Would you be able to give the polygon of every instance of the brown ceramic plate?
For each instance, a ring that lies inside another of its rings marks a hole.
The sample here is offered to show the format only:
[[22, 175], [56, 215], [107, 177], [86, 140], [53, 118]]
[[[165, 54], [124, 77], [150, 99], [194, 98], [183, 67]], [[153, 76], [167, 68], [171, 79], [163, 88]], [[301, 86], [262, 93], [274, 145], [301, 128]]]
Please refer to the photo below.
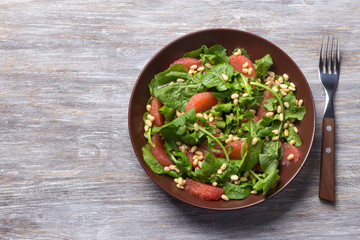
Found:
[[[307, 81], [299, 68], [291, 58], [277, 46], [265, 39], [253, 34], [247, 32], [231, 29], [209, 29], [188, 34], [168, 44], [155, 55], [143, 69], [138, 78], [133, 89], [130, 101], [128, 118], [130, 137], [135, 152], [140, 163], [149, 176], [163, 189], [172, 196], [186, 203], [203, 208], [217, 210], [228, 210], [239, 209], [255, 205], [266, 200], [280, 191], [290, 183], [300, 170], [304, 164], [309, 154], [313, 142], [315, 131], [315, 123], [316, 117], [313, 97]], [[237, 47], [246, 48], [252, 61], [260, 58], [269, 53], [272, 56], [274, 63], [271, 70], [278, 74], [286, 73], [290, 76], [290, 80], [296, 84], [297, 88], [296, 95], [298, 99], [303, 99], [307, 112], [303, 120], [297, 125], [303, 144], [299, 148], [301, 152], [301, 157], [299, 161], [288, 166], [280, 165], [280, 178], [279, 183], [273, 191], [265, 197], [261, 194], [255, 195], [251, 195], [247, 198], [243, 200], [231, 200], [227, 202], [222, 200], [216, 201], [205, 201], [197, 198], [184, 191], [177, 188], [174, 183], [172, 178], [166, 176], [158, 175], [151, 170], [146, 163], [143, 158], [141, 149], [147, 142], [144, 136], [143, 120], [142, 119], [145, 109], [146, 104], [150, 96], [148, 86], [149, 82], [153, 79], [154, 75], [167, 69], [172, 62], [182, 57], [185, 52], [191, 51], [199, 48], [203, 45], [211, 46], [216, 44], [220, 44], [228, 50], [228, 55]]]

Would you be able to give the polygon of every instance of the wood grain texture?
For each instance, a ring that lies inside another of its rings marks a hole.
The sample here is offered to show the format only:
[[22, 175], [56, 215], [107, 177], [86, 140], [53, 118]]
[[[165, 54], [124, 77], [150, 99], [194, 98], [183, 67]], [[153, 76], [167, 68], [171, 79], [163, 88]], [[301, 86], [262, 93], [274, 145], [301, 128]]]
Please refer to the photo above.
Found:
[[331, 201], [335, 201], [335, 168], [334, 170], [335, 162], [335, 131], [334, 133], [335, 127], [335, 118], [323, 118], [322, 125], [322, 134], [321, 139], [322, 137], [321, 151], [320, 172], [319, 195], [320, 199]]
[[[2, 0], [0, 6], [0, 239], [252, 239], [352, 239], [360, 234], [360, 192], [359, 129], [360, 105], [358, 75], [360, 68], [359, 30], [360, 22], [360, 3], [356, 0], [343, 1], [327, 0], [262, 1], [205, 1], [201, 2], [185, 1], [67, 0]], [[145, 174], [137, 160], [130, 144], [127, 123], [128, 102], [132, 88], [141, 70], [151, 57], [167, 43], [194, 30], [221, 27], [240, 29], [257, 34], [276, 44], [292, 57], [302, 70], [312, 88], [317, 110], [317, 133], [310, 157], [300, 173], [286, 189], [265, 203], [241, 211], [219, 212], [203, 210], [182, 203], [167, 195]], [[331, 205], [318, 199], [320, 165], [321, 119], [324, 106], [325, 95], [318, 79], [317, 69], [319, 49], [323, 35], [336, 35], [340, 37], [342, 56], [342, 72], [334, 100], [336, 120], [335, 182], [337, 201]]]

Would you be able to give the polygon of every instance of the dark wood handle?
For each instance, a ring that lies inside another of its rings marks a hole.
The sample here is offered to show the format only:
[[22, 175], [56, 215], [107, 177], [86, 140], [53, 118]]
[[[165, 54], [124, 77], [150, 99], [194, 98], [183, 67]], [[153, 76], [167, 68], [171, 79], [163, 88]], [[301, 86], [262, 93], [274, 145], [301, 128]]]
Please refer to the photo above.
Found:
[[322, 124], [322, 138], [321, 155], [320, 178], [319, 194], [319, 198], [330, 201], [335, 201], [335, 173], [334, 169], [335, 161], [335, 118], [324, 118]]

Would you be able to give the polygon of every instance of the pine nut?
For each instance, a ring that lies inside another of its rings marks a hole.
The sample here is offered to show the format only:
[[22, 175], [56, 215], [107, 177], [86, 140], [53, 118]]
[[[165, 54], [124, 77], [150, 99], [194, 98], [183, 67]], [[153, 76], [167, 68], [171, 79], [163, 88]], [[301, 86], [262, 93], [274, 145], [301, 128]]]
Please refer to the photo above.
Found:
[[296, 86], [292, 81], [290, 84], [291, 87], [296, 88]]
[[205, 67], [209, 69], [213, 68], [211, 67], [213, 66], [209, 63], [205, 63]]
[[202, 168], [202, 161], [199, 161], [198, 164], [199, 167]]
[[179, 185], [183, 185], [183, 178], [181, 177], [178, 178], [178, 183]]
[[265, 115], [265, 116], [270, 118], [273, 117], [274, 113], [272, 112], [267, 112]]
[[223, 170], [219, 169], [218, 168], [217, 172], [220, 176], [223, 172]]
[[237, 98], [236, 100], [235, 98], [233, 102], [235, 106], [239, 103], [239, 99]]
[[290, 86], [290, 87], [287, 88], [292, 91], [296, 91], [296, 88]]
[[280, 84], [280, 88], [283, 89], [287, 89], [289, 87], [285, 84]]
[[228, 81], [229, 77], [225, 74], [222, 74], [221, 76], [224, 81]]
[[175, 170], [176, 166], [174, 165], [169, 165], [169, 167], [171, 170]]
[[238, 180], [240, 178], [236, 175], [231, 175], [230, 179], [234, 181]]
[[301, 99], [299, 100], [297, 105], [300, 106], [304, 105], [303, 104], [303, 100]]
[[178, 180], [178, 178], [174, 178], [174, 182], [176, 183], [180, 182]]
[[149, 127], [153, 126], [152, 125], [152, 123], [148, 118], [145, 122], [145, 124]]
[[254, 116], [256, 114], [256, 110], [255, 109], [251, 109], [249, 110]]
[[251, 75], [253, 72], [253, 68], [250, 67], [248, 70], [248, 74]]
[[179, 184], [177, 184], [176, 187], [180, 189], [184, 189], [184, 187]]
[[248, 171], [246, 171], [243, 175], [243, 177], [249, 177], [250, 176], [250, 172]]
[[240, 138], [236, 136], [233, 138], [233, 141], [237, 141], [241, 139]]
[[151, 109], [151, 105], [149, 104], [147, 105], [146, 106], [146, 110], [149, 112]]
[[188, 72], [189, 76], [190, 75], [194, 74], [195, 71], [192, 69], [191, 68]]
[[281, 94], [284, 96], [288, 95], [287, 94], [283, 89], [280, 89]]
[[249, 73], [248, 72], [248, 69], [246, 68], [242, 68], [242, 72], [245, 74]]
[[239, 94], [235, 93], [231, 95], [231, 99], [237, 99], [239, 96]]
[[248, 62], [246, 62], [241, 66], [244, 68], [248, 67], [249, 66]]
[[242, 93], [242, 97], [248, 97], [249, 96], [248, 93], [244, 93], [243, 95]]
[[278, 81], [281, 85], [283, 83], [283, 79], [284, 78], [280, 77], [279, 76]]
[[191, 148], [190, 152], [193, 153], [197, 150], [197, 146], [195, 145]]
[[220, 169], [224, 171], [227, 167], [227, 165], [225, 163], [221, 165]]
[[175, 83], [173, 82], [175, 81], [172, 81], [168, 83], [169, 86]]
[[180, 171], [176, 166], [174, 170], [178, 173], [180, 173]]
[[199, 130], [199, 127], [197, 123], [194, 123], [194, 130], [197, 131]]
[[199, 67], [195, 64], [193, 65], [191, 65], [190, 68], [191, 69], [195, 70], [196, 69]]
[[197, 113], [196, 116], [200, 118], [203, 118], [203, 114], [199, 113]]
[[284, 121], [284, 117], [283, 113], [280, 113], [279, 117], [280, 121]]
[[285, 102], [283, 103], [286, 108], [289, 108], [290, 106], [288, 102]]
[[176, 141], [176, 144], [179, 146], [183, 145], [182, 144], [182, 142], [178, 141]]
[[242, 182], [239, 180], [235, 181], [234, 180], [234, 184], [238, 185]]
[[172, 170], [167, 166], [165, 166], [164, 169], [164, 171], [168, 172]]
[[272, 141], [278, 141], [279, 140], [279, 136], [274, 136], [273, 138], [272, 136]]
[[212, 185], [212, 186], [216, 187], [218, 183], [217, 182], [213, 182]]
[[199, 151], [196, 151], [195, 154], [201, 156], [203, 156], [203, 152]]
[[294, 154], [289, 154], [287, 158], [287, 160], [292, 160], [294, 158]]
[[224, 194], [220, 197], [225, 201], [229, 201], [229, 198], [225, 195]]
[[241, 51], [241, 49], [239, 49], [232, 55], [238, 56], [242, 54]]
[[256, 137], [252, 139], [252, 145], [255, 145], [258, 141], [258, 137], [257, 139]]
[[280, 134], [279, 133], [279, 130], [276, 129], [276, 130], [271, 131], [276, 135]]
[[288, 122], [287, 122], [283, 124], [283, 129], [287, 129], [289, 124]]
[[245, 182], [249, 180], [248, 179], [247, 177], [241, 177], [240, 180], [241, 182]]
[[176, 81], [181, 83], [185, 82], [185, 80], [181, 78], [178, 78]]
[[144, 126], [144, 131], [147, 132], [149, 130], [149, 126], [147, 125]]
[[277, 113], [281, 113], [282, 111], [282, 109], [280, 105], [277, 107]]
[[284, 136], [287, 136], [285, 137], [289, 136], [289, 132], [288, 129], [285, 129], [284, 132]]
[[298, 133], [299, 132], [298, 128], [294, 126], [293, 128], [296, 133]]
[[148, 119], [153, 122], [155, 119], [155, 117], [150, 114], [148, 114], [147, 116], [147, 120]]
[[196, 71], [201, 72], [205, 70], [205, 67], [203, 66], [201, 66], [196, 69], [198, 70]]
[[279, 91], [277, 87], [275, 86], [273, 86], [272, 89], [274, 92], [278, 92]]
[[296, 141], [294, 140], [292, 140], [288, 143], [291, 145], [295, 145]]
[[255, 195], [257, 194], [257, 191], [253, 190], [250, 192], [250, 194]]
[[227, 139], [226, 138], [225, 143], [228, 144], [233, 141], [232, 140], [232, 139]]
[[198, 165], [199, 159], [197, 158], [193, 160], [193, 164], [194, 166]]
[[284, 72], [283, 76], [286, 81], [289, 80], [289, 76], [285, 73]]

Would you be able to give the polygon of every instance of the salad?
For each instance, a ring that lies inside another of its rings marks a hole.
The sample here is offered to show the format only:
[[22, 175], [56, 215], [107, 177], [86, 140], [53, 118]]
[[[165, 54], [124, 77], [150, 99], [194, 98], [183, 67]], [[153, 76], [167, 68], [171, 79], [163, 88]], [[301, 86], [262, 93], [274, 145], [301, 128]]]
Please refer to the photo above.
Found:
[[253, 62], [244, 48], [236, 48], [229, 56], [225, 47], [218, 45], [208, 47], [204, 45], [199, 49], [185, 53], [183, 57], [170, 65], [168, 69], [155, 75], [149, 84], [150, 98], [146, 106], [146, 111], [143, 116], [144, 124], [144, 135], [149, 142], [142, 148], [144, 160], [155, 173], [167, 175], [174, 179], [174, 186], [204, 200], [217, 200], [244, 199], [253, 194], [261, 194], [265, 195], [274, 189], [279, 179], [279, 165], [295, 163], [301, 157], [298, 148], [302, 143], [295, 123], [303, 119], [306, 112], [302, 99], [295, 98], [296, 86], [285, 72], [280, 75], [269, 70], [274, 62], [269, 54]]

